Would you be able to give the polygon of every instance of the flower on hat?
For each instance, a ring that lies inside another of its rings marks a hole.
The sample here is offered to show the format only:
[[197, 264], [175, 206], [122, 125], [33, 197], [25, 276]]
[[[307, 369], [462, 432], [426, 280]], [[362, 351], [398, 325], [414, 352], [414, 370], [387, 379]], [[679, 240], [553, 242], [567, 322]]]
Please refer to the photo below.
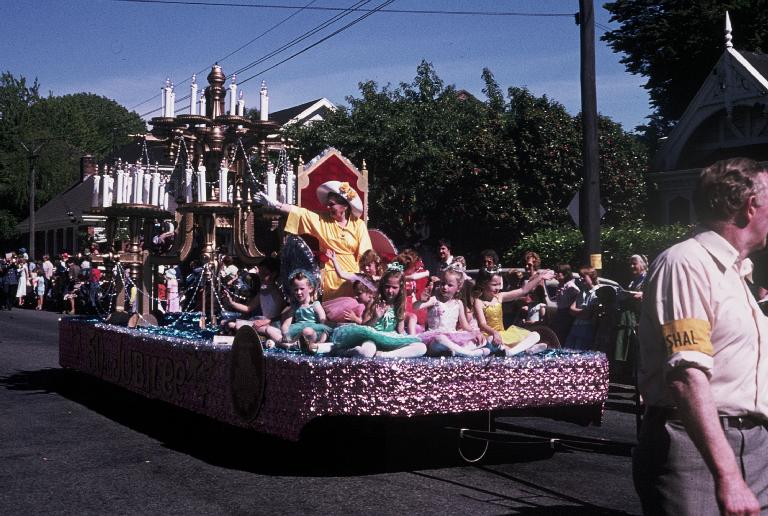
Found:
[[354, 199], [357, 195], [356, 191], [352, 188], [350, 186], [348, 182], [341, 182], [339, 186], [339, 192], [345, 199], [350, 200]]

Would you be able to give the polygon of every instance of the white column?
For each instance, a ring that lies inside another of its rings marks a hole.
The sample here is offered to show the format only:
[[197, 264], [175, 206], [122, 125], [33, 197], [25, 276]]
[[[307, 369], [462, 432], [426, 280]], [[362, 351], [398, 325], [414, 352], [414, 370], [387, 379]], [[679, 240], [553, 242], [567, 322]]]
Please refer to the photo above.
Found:
[[190, 86], [191, 91], [190, 98], [190, 114], [193, 115], [197, 114], [196, 111], [197, 94], [198, 88], [196, 81], [196, 76], [194, 73], [192, 77], [191, 88]]
[[283, 203], [287, 202], [286, 195], [286, 184], [281, 182], [278, 186], [278, 193], [277, 198], [279, 202]]
[[100, 192], [101, 180], [101, 176], [96, 173], [93, 177], [93, 185], [92, 198], [91, 207], [98, 207], [102, 206], [101, 201]]
[[202, 116], [206, 116], [206, 102], [205, 95], [201, 94], [199, 101], [199, 114]]
[[269, 112], [269, 99], [267, 87], [265, 81], [263, 81], [260, 90], [260, 121], [267, 121]]

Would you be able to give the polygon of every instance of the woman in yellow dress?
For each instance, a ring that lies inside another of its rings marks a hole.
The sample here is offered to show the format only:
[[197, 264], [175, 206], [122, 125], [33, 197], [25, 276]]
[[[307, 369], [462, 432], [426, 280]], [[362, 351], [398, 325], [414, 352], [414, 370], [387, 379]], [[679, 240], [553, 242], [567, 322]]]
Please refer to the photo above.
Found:
[[[362, 219], [363, 206], [359, 195], [347, 182], [327, 181], [318, 187], [316, 194], [321, 204], [327, 208], [327, 213], [319, 214], [298, 206], [282, 203], [262, 193], [257, 196], [258, 201], [288, 215], [285, 227], [286, 232], [299, 235], [308, 233], [319, 241], [321, 256], [325, 256], [328, 249], [332, 249], [342, 270], [354, 273], [359, 272], [359, 259], [364, 253], [372, 248], [367, 226]], [[321, 282], [324, 301], [343, 296], [353, 296], [352, 285], [338, 275], [331, 260], [324, 263]]]

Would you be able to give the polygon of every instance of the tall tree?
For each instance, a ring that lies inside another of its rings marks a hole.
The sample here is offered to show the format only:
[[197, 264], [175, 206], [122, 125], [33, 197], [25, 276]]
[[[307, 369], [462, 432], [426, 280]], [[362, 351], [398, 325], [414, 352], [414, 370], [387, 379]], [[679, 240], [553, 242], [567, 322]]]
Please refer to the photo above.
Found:
[[0, 207], [0, 240], [12, 236], [14, 226], [28, 214], [28, 174], [29, 168], [27, 148], [39, 148], [37, 165], [38, 177], [36, 202], [37, 208], [71, 185], [79, 176], [79, 158], [85, 154], [93, 154], [98, 160], [107, 157], [114, 146], [128, 142], [127, 134], [144, 132], [147, 128], [137, 113], [129, 111], [110, 99], [87, 93], [40, 98], [37, 80], [30, 85], [24, 77], [17, 78], [7, 71], [0, 78]]
[[618, 0], [604, 4], [611, 15], [611, 22], [618, 22], [620, 27], [601, 36], [615, 52], [625, 54], [621, 61], [629, 72], [644, 76], [647, 80], [644, 86], [648, 91], [653, 112], [647, 125], [641, 127], [652, 142], [668, 134], [687, 106], [724, 50], [724, 28], [725, 12], [729, 11], [734, 27], [734, 44], [741, 50], [760, 51], [765, 48], [768, 35], [768, 2], [761, 0], [701, 0], [693, 2], [646, 0]]
[[[391, 233], [397, 240], [407, 240], [414, 221], [427, 220], [434, 236], [449, 235], [468, 249], [495, 246], [506, 250], [523, 235], [540, 228], [570, 223], [566, 208], [581, 182], [580, 122], [557, 103], [521, 88], [509, 88], [505, 97], [489, 70], [483, 70], [485, 101], [443, 83], [429, 63], [421, 63], [413, 82], [400, 84], [397, 88], [367, 82], [360, 84], [360, 98], [348, 97], [349, 107], [337, 110], [322, 122], [289, 129], [289, 137], [296, 141], [300, 154], [309, 159], [328, 146], [335, 146], [359, 164], [365, 158], [370, 174], [370, 213], [372, 224]], [[613, 222], [635, 217], [643, 205], [646, 158], [636, 138], [623, 132], [619, 125], [603, 118], [600, 122], [601, 134], [602, 180], [606, 181], [608, 220]]]

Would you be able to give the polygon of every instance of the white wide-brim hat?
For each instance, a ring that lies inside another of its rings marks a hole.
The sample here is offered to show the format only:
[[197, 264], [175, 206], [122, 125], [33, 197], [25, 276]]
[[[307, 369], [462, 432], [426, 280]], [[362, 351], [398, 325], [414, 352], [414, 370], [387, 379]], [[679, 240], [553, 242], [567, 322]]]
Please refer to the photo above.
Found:
[[363, 206], [362, 201], [358, 193], [346, 182], [334, 181], [326, 181], [318, 187], [316, 194], [319, 201], [322, 205], [326, 205], [329, 193], [334, 193], [346, 201], [351, 208], [352, 214], [358, 218], [362, 216], [363, 210]]

